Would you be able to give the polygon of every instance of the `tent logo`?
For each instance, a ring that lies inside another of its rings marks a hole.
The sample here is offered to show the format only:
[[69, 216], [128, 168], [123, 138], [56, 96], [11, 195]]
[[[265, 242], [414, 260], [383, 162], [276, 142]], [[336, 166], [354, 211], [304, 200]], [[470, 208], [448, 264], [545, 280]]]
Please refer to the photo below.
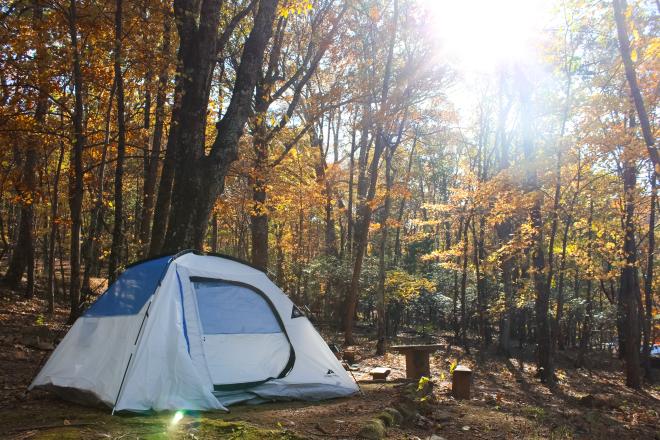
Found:
[[303, 312], [295, 305], [293, 305], [292, 313], [291, 315], [291, 319], [292, 319], [305, 316], [304, 315]]
[[334, 371], [330, 369], [328, 369], [326, 375], [336, 375]]

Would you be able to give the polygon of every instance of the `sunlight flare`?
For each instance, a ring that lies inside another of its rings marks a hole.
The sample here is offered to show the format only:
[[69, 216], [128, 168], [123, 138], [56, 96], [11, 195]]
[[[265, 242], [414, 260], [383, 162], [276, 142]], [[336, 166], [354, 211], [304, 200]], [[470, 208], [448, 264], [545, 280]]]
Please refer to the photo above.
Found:
[[171, 426], [174, 426], [178, 424], [184, 417], [184, 412], [179, 410], [180, 411], [176, 411], [171, 421]]
[[506, 0], [500, 1], [478, 0], [459, 1], [443, 0], [419, 0], [434, 18], [436, 26], [433, 31], [438, 39], [442, 52], [457, 62], [462, 69], [469, 71], [488, 71], [505, 63], [521, 61], [533, 56], [535, 41], [541, 30], [543, 19], [547, 19], [547, 7], [540, 0]]

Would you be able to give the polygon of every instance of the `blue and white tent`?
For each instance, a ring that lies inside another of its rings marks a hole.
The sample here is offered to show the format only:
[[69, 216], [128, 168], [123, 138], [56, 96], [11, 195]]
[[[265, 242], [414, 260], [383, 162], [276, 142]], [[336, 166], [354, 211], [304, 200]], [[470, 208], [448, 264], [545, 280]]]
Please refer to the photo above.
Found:
[[147, 260], [128, 267], [124, 272], [72, 327], [29, 387], [51, 389], [66, 397], [86, 402], [103, 402], [117, 411], [172, 410], [184, 409], [197, 410], [223, 409], [232, 403], [295, 399], [316, 400], [352, 395], [359, 389], [310, 322], [291, 301], [262, 271], [230, 258], [187, 251], [176, 255]]

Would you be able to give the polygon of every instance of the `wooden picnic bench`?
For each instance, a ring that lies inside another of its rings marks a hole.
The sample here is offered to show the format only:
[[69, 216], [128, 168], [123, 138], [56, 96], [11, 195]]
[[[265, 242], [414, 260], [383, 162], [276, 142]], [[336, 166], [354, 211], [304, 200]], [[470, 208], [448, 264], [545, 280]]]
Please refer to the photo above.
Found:
[[440, 344], [418, 344], [416, 345], [401, 345], [391, 346], [390, 349], [396, 352], [403, 353], [406, 357], [406, 377], [409, 379], [418, 379], [423, 376], [430, 377], [430, 366], [429, 359], [430, 353], [438, 350], [444, 348], [444, 346]]

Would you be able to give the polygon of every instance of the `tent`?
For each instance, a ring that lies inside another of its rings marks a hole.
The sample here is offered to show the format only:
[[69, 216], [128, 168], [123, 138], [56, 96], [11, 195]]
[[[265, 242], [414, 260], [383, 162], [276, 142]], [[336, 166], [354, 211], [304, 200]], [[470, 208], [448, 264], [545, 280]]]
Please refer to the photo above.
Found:
[[355, 394], [358, 388], [323, 339], [300, 310], [262, 271], [231, 257], [186, 251], [174, 255], [145, 260], [129, 266], [96, 302], [76, 321], [30, 386], [50, 389], [67, 398], [88, 403], [102, 402], [117, 411], [174, 410], [182, 409], [197, 410], [224, 409], [228, 405], [240, 402], [256, 403], [271, 400], [318, 400]]

